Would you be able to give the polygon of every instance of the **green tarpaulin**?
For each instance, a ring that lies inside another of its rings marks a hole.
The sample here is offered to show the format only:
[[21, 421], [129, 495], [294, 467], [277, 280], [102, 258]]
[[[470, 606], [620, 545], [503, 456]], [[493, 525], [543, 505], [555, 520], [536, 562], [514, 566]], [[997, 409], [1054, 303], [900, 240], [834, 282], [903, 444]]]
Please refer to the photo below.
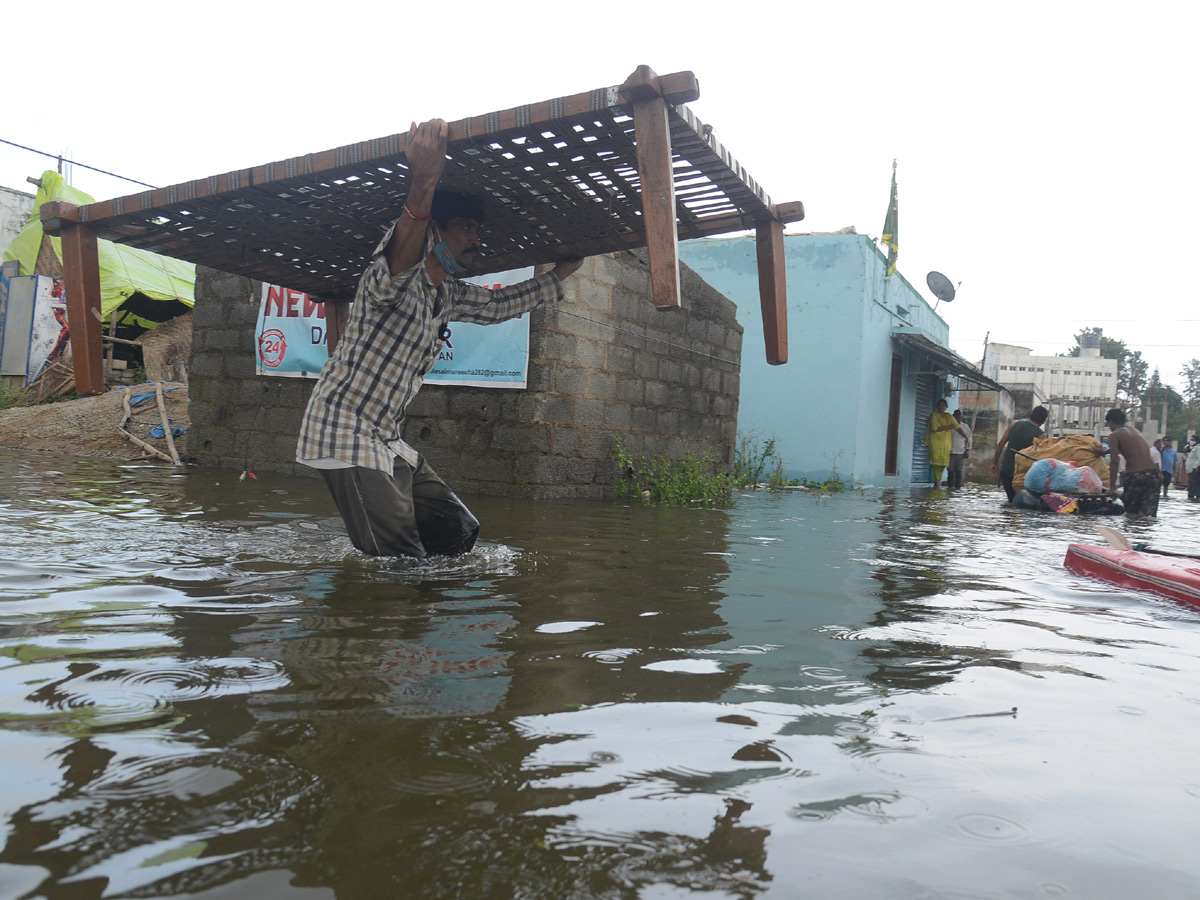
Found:
[[[188, 307], [194, 306], [195, 264], [102, 240], [98, 244], [102, 304], [101, 311], [106, 320], [113, 311], [122, 308], [136, 293], [154, 301], [177, 301]], [[30, 220], [5, 251], [3, 260], [17, 260], [21, 275], [35, 274], [35, 267], [43, 239], [43, 232], [39, 212], [43, 203], [57, 199], [82, 206], [94, 202], [94, 198], [68, 185], [60, 174], [51, 170], [43, 173]], [[139, 315], [131, 317], [141, 325], [149, 327], [178, 313], [178, 307], [171, 303], [174, 312], [158, 317], [146, 310], [154, 305], [142, 303], [138, 307]], [[51, 236], [52, 246], [61, 263], [62, 258], [61, 239]]]

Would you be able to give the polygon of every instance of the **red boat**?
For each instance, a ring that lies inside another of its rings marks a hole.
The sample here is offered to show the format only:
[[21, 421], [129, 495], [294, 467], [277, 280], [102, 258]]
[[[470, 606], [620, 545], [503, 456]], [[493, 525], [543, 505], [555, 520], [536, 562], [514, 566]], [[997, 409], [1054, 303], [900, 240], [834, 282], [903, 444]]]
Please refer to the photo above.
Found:
[[1191, 556], [1171, 555], [1128, 549], [1078, 544], [1071, 544], [1068, 549], [1064, 563], [1070, 569], [1078, 573], [1099, 578], [1124, 587], [1155, 592], [1200, 607], [1200, 559]]

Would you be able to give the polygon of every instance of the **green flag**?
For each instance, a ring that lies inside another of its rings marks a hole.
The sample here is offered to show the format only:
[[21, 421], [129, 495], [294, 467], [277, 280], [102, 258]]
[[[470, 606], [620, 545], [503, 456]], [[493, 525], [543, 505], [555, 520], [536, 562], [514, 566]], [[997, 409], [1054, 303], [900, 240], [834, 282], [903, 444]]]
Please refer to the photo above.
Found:
[[897, 267], [898, 249], [898, 211], [896, 173], [896, 165], [894, 160], [891, 187], [890, 201], [881, 238], [881, 242], [888, 250], [887, 263], [887, 275], [894, 275]]

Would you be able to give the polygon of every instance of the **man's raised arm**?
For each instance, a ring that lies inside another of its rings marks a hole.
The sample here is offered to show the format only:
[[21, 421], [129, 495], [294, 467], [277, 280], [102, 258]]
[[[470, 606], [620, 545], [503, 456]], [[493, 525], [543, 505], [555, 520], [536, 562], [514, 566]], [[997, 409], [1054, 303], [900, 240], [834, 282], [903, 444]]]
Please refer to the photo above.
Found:
[[430, 222], [432, 198], [445, 166], [448, 134], [448, 125], [443, 119], [433, 119], [419, 125], [414, 122], [409, 129], [406, 157], [409, 167], [409, 192], [396, 223], [394, 231], [386, 252], [390, 272], [393, 277], [420, 262], [424, 256], [426, 233]]

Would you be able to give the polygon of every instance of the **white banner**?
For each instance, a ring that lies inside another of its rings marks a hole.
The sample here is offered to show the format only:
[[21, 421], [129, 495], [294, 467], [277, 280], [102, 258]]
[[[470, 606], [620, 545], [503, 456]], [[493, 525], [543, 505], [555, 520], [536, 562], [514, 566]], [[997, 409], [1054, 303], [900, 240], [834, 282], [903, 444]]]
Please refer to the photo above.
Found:
[[[311, 301], [305, 293], [264, 283], [256, 332], [256, 374], [289, 377], [317, 377], [328, 357], [325, 305]], [[434, 384], [504, 388], [525, 388], [527, 381], [529, 338], [529, 316], [523, 315], [506, 322], [488, 326], [450, 322], [450, 336], [425, 382]], [[465, 280], [493, 289], [518, 283], [534, 276], [532, 267]]]

